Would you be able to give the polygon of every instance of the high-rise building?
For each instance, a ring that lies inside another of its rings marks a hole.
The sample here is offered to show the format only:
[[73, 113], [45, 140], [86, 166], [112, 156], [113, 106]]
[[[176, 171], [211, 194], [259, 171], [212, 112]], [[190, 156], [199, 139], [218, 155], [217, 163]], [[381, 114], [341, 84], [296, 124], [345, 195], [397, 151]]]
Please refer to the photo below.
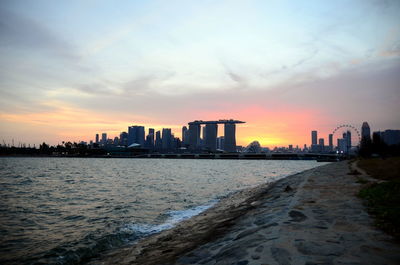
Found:
[[390, 146], [391, 145], [395, 145], [400, 144], [400, 130], [393, 130], [389, 129], [391, 130], [386, 130], [383, 132], [379, 132], [381, 141]]
[[161, 133], [160, 131], [156, 131], [155, 147], [157, 150], [161, 150], [162, 148], [162, 142]]
[[236, 137], [235, 135], [236, 127], [235, 123], [225, 123], [224, 126], [224, 142], [225, 140], [224, 149], [227, 152], [236, 152]]
[[[218, 124], [225, 124], [224, 133], [224, 150], [228, 152], [237, 152], [236, 139], [236, 134], [235, 132], [237, 123], [246, 123], [238, 120], [228, 119], [219, 119], [221, 120], [211, 121], [196, 120], [188, 123], [189, 125], [189, 148], [193, 151], [199, 150], [201, 147], [206, 146], [206, 141], [209, 149], [215, 149], [214, 144], [216, 140], [217, 134], [217, 128]], [[200, 137], [201, 127], [202, 124], [206, 125], [203, 129], [203, 138], [204, 142], [203, 144]]]
[[221, 136], [217, 138], [217, 149], [222, 150], [224, 150], [224, 136]]
[[342, 153], [347, 153], [348, 149], [347, 148], [347, 142], [345, 138], [343, 139], [339, 139], [338, 137], [337, 142], [337, 147], [339, 152]]
[[95, 141], [96, 144], [100, 143], [99, 142], [99, 134], [96, 134]]
[[361, 130], [361, 141], [364, 142], [362, 141], [370, 142], [371, 140], [371, 133], [369, 125], [367, 122], [363, 122]]
[[319, 147], [319, 150], [320, 152], [324, 152], [325, 150], [324, 138], [320, 138], [318, 143]]
[[320, 150], [320, 146], [318, 144], [317, 131], [315, 130], [313, 131], [311, 131], [311, 147], [310, 147], [312, 152], [319, 152]]
[[352, 146], [351, 136], [351, 132], [349, 131], [348, 131], [346, 133], [346, 141], [348, 150], [349, 152]]
[[188, 130], [186, 126], [183, 126], [182, 129], [182, 142], [185, 142], [185, 139], [187, 134], [187, 130]]
[[318, 137], [317, 139], [317, 131], [315, 130], [313, 131], [311, 131], [311, 139], [312, 137], [311, 145], [315, 145], [319, 144], [317, 142]]
[[162, 131], [162, 149], [165, 150], [170, 150], [172, 147], [172, 137], [173, 137], [171, 133], [171, 129], [169, 128], [163, 128]]
[[128, 145], [134, 144], [140, 144], [142, 148], [143, 146], [144, 148], [145, 136], [145, 130], [144, 126], [138, 126], [134, 125], [136, 126], [129, 126], [128, 129]]
[[186, 140], [183, 141], [183, 145], [185, 146], [188, 146], [189, 145], [190, 135], [190, 131], [188, 130], [186, 130], [184, 135], [184, 139]]
[[341, 139], [337, 139], [338, 151], [342, 153], [349, 153], [351, 150], [351, 132], [349, 131], [345, 132], [344, 132], [342, 136], [344, 137]]
[[217, 148], [216, 149], [217, 135], [217, 124], [206, 124], [205, 127], [205, 131], [204, 129], [205, 134], [204, 138], [205, 146], [209, 151], [215, 152]]
[[189, 124], [189, 141], [190, 149], [194, 149], [194, 150], [199, 148], [200, 140], [200, 125], [198, 124]]
[[123, 146], [127, 146], [128, 144], [128, 133], [126, 132], [121, 132], [120, 135], [120, 142], [119, 144]]
[[102, 135], [101, 144], [106, 145], [107, 143], [107, 133], [102, 133]]
[[333, 151], [333, 134], [329, 134], [328, 139], [329, 137], [329, 151]]
[[155, 145], [154, 140], [154, 130], [153, 128], [149, 128], [148, 135], [146, 136], [145, 147], [151, 149], [153, 149]]

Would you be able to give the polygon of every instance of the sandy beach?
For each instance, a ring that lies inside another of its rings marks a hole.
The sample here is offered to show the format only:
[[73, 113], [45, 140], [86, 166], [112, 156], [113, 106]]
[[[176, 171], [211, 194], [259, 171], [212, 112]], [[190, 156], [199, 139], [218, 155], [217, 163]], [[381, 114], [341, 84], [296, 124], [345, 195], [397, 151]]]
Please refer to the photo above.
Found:
[[373, 226], [373, 221], [360, 200], [356, 195], [361, 186], [357, 181], [357, 177], [349, 174], [349, 166], [347, 160], [322, 166], [287, 177], [271, 184], [266, 184], [238, 192], [220, 201], [217, 205], [203, 213], [181, 223], [174, 228], [146, 238], [132, 246], [117, 250], [91, 262], [90, 264], [235, 264], [241, 265], [252, 264], [382, 264], [400, 264], [400, 245], [387, 235]]

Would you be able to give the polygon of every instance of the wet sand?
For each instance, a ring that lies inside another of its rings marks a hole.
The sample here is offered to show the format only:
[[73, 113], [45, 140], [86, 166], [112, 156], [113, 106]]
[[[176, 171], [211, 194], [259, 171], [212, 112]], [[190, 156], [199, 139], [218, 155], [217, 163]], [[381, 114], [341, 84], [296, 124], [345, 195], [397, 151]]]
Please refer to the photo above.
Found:
[[241, 265], [254, 264], [400, 264], [400, 245], [394, 242], [391, 237], [374, 228], [372, 219], [368, 214], [360, 199], [355, 196], [362, 185], [356, 182], [360, 176], [348, 175], [349, 167], [347, 161], [322, 166], [287, 177], [271, 184], [265, 184], [238, 192], [220, 201], [217, 205], [203, 213], [181, 223], [174, 228], [146, 238], [134, 245], [114, 252], [91, 262], [90, 264], [235, 264]]

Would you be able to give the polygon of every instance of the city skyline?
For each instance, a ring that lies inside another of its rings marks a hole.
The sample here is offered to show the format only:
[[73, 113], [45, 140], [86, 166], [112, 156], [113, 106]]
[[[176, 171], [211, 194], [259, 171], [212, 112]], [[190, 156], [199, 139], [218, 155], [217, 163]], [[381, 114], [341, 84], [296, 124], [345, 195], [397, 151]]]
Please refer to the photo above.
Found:
[[[328, 141], [327, 137], [339, 124], [351, 124], [360, 129], [363, 121], [368, 121], [372, 131], [399, 129], [400, 97], [400, 23], [397, 16], [400, 11], [400, 1], [333, 1], [329, 2], [313, 1], [296, 2], [276, 1], [167, 1], [120, 1], [112, 4], [106, 1], [2, 1], [0, 5], [0, 128], [0, 139], [10, 143], [12, 139], [29, 144], [49, 143], [56, 144], [65, 140], [78, 141], [93, 139], [95, 134], [104, 132], [113, 138], [133, 124], [155, 129], [170, 128], [175, 136], [181, 138], [182, 125], [197, 119], [212, 120], [229, 117], [246, 121], [236, 132], [236, 144], [244, 146], [255, 140], [267, 147], [310, 144], [310, 130], [316, 129]], [[218, 130], [218, 137], [224, 133]]]

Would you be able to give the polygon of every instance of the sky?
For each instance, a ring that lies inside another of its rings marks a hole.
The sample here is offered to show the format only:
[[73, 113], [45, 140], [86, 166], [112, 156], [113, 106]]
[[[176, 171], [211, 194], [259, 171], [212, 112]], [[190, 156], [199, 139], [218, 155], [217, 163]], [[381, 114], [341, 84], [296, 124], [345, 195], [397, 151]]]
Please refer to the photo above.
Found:
[[[237, 125], [237, 144], [246, 145], [255, 140], [267, 147], [310, 144], [310, 130], [318, 130], [319, 136], [326, 138], [338, 125], [349, 124], [359, 128], [365, 120], [371, 125], [371, 131], [400, 128], [400, 1], [370, 0], [321, 1], [225, 0], [167, 1], [116, 1], [84, 0], [78, 1], [0, 0], [0, 141], [31, 144], [47, 143], [56, 144], [65, 141], [92, 141], [97, 133], [105, 132], [112, 138], [132, 125], [143, 125], [147, 128], [170, 128], [180, 138], [182, 126], [193, 120], [239, 119], [247, 123]], [[223, 127], [219, 126], [218, 134], [223, 136]]]

